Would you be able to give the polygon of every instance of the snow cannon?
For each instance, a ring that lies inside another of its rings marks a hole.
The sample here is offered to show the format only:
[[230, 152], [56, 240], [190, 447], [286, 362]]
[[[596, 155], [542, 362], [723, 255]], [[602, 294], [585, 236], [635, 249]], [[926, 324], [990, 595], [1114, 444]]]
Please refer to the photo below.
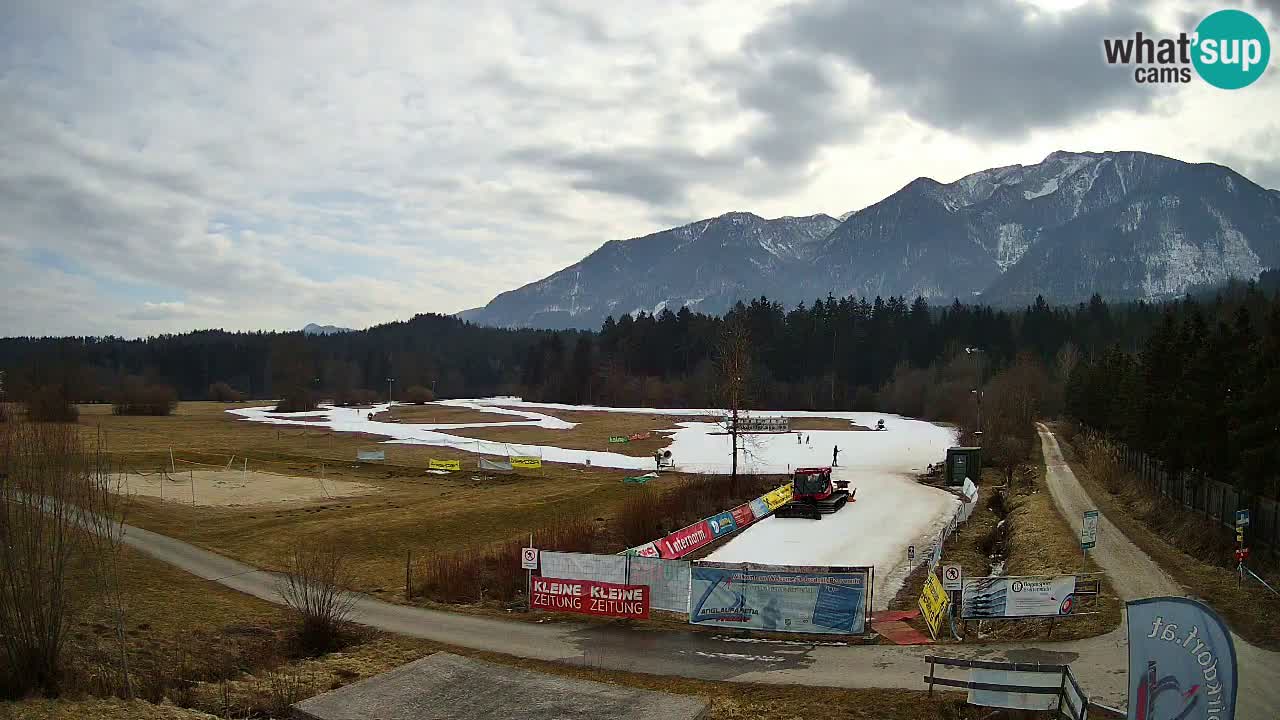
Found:
[[856, 489], [849, 491], [848, 481], [833, 481], [831, 467], [819, 468], [799, 468], [794, 471], [792, 481], [792, 500], [774, 512], [774, 516], [781, 518], [803, 518], [817, 520], [821, 519], [823, 515], [837, 512], [848, 502], [855, 499]]

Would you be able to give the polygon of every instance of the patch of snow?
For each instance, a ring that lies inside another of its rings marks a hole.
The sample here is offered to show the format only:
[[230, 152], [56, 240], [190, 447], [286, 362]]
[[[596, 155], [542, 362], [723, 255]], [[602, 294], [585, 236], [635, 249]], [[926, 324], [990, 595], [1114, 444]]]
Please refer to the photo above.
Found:
[[653, 307], [652, 314], [656, 316], [664, 309], [668, 306], [668, 301], [665, 300], [658, 303]]
[[781, 656], [759, 655], [751, 655], [732, 653], [694, 651], [694, 654], [702, 657], [714, 659], [743, 660], [761, 662], [783, 662], [786, 658]]
[[1004, 223], [997, 228], [998, 234], [996, 252], [996, 261], [999, 268], [1002, 272], [1018, 262], [1029, 248], [1031, 243], [1026, 238], [1023, 226], [1017, 223]]
[[1030, 200], [1048, 195], [1057, 191], [1059, 184], [1059, 177], [1052, 177], [1042, 184], [1040, 188], [1034, 191], [1027, 190], [1023, 192], [1024, 199]]

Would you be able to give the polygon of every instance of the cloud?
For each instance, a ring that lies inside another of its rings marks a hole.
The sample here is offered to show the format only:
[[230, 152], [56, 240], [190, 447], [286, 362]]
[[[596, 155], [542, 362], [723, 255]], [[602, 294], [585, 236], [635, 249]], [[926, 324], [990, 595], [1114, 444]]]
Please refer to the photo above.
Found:
[[[0, 26], [0, 284], [0, 335], [49, 332], [139, 334], [205, 327], [298, 328], [310, 321], [358, 328], [424, 311], [457, 311], [564, 268], [609, 239], [635, 236], [739, 209], [770, 216], [839, 213], [877, 201], [919, 174], [951, 179], [987, 166], [1036, 161], [1053, 149], [1083, 147], [1139, 149], [1235, 163], [1260, 182], [1277, 174], [1266, 158], [1276, 156], [1261, 115], [1279, 88], [1274, 70], [1248, 92], [1216, 96], [1207, 88], [1142, 93], [1127, 74], [1101, 67], [1100, 37], [1147, 27], [1144, 12], [1121, 3], [1053, 13], [1013, 1], [908, 4], [714, 0], [687, 3], [604, 5], [583, 0], [445, 3], [357, 0], [282, 5], [256, 2], [175, 6], [167, 0], [110, 3], [14, 1]], [[1188, 6], [1180, 2], [1160, 15], [1169, 24]], [[1219, 134], [1220, 116], [1233, 118], [1230, 137]]]
[[1154, 94], [1136, 87], [1130, 74], [1102, 63], [1102, 39], [1153, 27], [1148, 17], [1127, 3], [1089, 4], [1064, 12], [1049, 12], [1018, 0], [927, 0], [890, 6], [868, 0], [822, 0], [790, 6], [772, 22], [755, 33], [751, 42], [765, 52], [785, 52], [805, 48], [813, 61], [825, 56], [868, 75], [884, 100], [939, 128], [996, 137], [1025, 134], [1037, 128], [1064, 126], [1112, 109], [1143, 110], [1153, 102]]

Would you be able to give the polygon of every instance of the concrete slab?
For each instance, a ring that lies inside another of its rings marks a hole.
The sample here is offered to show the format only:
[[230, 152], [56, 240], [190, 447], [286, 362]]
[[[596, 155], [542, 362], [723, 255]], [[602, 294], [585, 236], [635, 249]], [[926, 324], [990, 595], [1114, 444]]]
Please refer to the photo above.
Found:
[[437, 653], [382, 674], [295, 704], [292, 715], [299, 720], [469, 720], [473, 718], [558, 720], [616, 718], [623, 720], [699, 720], [709, 715], [709, 700], [551, 675], [480, 661], [445, 653]]

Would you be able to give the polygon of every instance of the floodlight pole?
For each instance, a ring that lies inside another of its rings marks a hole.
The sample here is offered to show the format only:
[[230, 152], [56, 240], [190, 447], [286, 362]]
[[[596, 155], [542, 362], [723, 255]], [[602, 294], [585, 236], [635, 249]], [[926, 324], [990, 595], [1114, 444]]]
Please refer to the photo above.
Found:
[[390, 410], [392, 399], [392, 384], [394, 379], [390, 377], [386, 378], [388, 385], [388, 410]]

